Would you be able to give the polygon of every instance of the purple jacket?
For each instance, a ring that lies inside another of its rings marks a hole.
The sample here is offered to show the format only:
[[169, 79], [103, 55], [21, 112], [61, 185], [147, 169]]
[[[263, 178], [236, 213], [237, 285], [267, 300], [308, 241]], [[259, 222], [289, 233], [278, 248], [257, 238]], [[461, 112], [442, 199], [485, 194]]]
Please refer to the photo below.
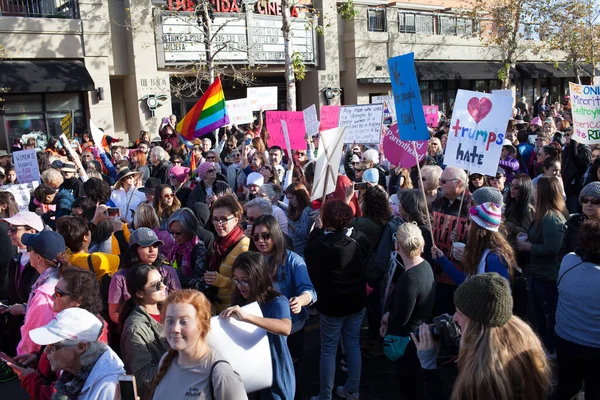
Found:
[[519, 161], [515, 159], [508, 155], [505, 160], [499, 160], [499, 166], [505, 170], [506, 174], [506, 184], [510, 184], [518, 171], [520, 166]]

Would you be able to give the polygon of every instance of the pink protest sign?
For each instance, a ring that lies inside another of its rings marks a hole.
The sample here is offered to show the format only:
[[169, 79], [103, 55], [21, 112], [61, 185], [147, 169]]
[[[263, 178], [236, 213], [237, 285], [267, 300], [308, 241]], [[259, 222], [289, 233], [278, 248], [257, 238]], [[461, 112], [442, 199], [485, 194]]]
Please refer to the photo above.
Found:
[[427, 126], [432, 128], [436, 128], [437, 129], [439, 121], [438, 111], [439, 109], [437, 105], [429, 105], [425, 106], [424, 104], [423, 109]]
[[321, 117], [320, 122], [320, 127], [321, 131], [325, 131], [339, 126], [339, 118], [341, 106], [333, 105], [335, 106], [321, 106], [320, 117]]
[[[384, 129], [383, 144], [384, 154], [391, 164], [396, 165], [400, 165], [404, 168], [410, 168], [416, 165], [416, 159], [412, 141], [404, 141], [399, 139], [398, 127], [397, 123], [393, 123], [389, 129]], [[428, 141], [424, 140], [415, 141], [417, 152], [420, 161], [425, 157], [428, 146]]]
[[266, 111], [266, 125], [269, 135], [268, 146], [273, 146], [277, 145], [283, 149], [287, 148], [281, 124], [281, 120], [285, 121], [287, 125], [291, 148], [294, 149], [304, 149], [306, 148], [304, 119], [302, 110], [298, 112], [276, 111]]

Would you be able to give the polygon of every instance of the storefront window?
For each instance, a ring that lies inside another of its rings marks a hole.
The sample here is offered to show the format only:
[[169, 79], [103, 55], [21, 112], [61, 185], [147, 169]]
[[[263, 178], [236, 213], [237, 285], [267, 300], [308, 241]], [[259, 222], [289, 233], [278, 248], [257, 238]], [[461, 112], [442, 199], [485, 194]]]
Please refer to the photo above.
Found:
[[422, 104], [426, 105], [430, 105], [430, 101], [431, 101], [430, 97], [429, 86], [429, 81], [423, 81], [419, 82]]

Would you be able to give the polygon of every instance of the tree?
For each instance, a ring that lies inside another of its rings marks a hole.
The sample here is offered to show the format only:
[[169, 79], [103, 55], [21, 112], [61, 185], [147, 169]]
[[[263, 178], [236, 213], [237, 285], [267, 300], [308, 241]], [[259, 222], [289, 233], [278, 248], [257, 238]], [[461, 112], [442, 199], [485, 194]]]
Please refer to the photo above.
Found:
[[282, 22], [282, 30], [284, 42], [285, 73], [286, 89], [286, 109], [289, 111], [296, 111], [296, 77], [292, 62], [293, 52], [291, 38], [291, 23], [290, 6], [288, 0], [281, 0]]
[[600, 8], [595, 0], [560, 0], [547, 3], [541, 13], [547, 20], [541, 24], [540, 35], [545, 38], [544, 44], [548, 50], [563, 52], [566, 56], [566, 61], [573, 70], [578, 82], [581, 83], [581, 66], [587, 64], [592, 67], [592, 79], [595, 75], [595, 67], [598, 60], [598, 49], [600, 49]]
[[472, 0], [471, 9], [467, 14], [472, 18], [480, 22], [480, 30], [475, 32], [486, 46], [493, 46], [499, 50], [503, 66], [498, 72], [498, 79], [502, 81], [502, 89], [510, 88], [510, 72], [528, 51], [537, 51], [540, 44], [533, 40], [529, 40], [537, 27], [539, 20], [539, 13], [540, 5], [546, 0]]

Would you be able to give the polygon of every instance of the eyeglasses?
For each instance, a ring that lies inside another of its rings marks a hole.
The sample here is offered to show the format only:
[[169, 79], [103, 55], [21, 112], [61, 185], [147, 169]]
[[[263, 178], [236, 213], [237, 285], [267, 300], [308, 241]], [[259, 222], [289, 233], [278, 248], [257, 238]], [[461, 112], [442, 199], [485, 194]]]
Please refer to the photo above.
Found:
[[512, 183], [511, 188], [516, 190], [520, 190], [521, 186], [522, 185], [517, 184], [513, 184]]
[[600, 198], [596, 198], [588, 197], [586, 196], [581, 199], [581, 204], [583, 205], [589, 203], [590, 203], [593, 205], [600, 205]]
[[223, 225], [236, 217], [232, 215], [226, 218], [222, 217], [222, 218], [213, 217], [211, 220], [214, 226], [215, 225]]
[[234, 154], [230, 155], [235, 158], [241, 157], [241, 154], [239, 153]]
[[295, 154], [299, 156], [304, 156], [307, 154], [304, 152], [296, 152]]
[[59, 350], [64, 347], [71, 347], [71, 345], [66, 345], [62, 342], [57, 342], [59, 343], [50, 344], [46, 346], [47, 353], [48, 352], [55, 352]]
[[160, 291], [162, 288], [167, 286], [167, 278], [166, 275], [163, 279], [155, 283], [153, 283], [146, 287], [145, 289], [155, 289], [152, 291], [156, 292]]
[[449, 180], [444, 179], [440, 179], [440, 183], [443, 185], [450, 182], [454, 181], [458, 181], [461, 179], [447, 179]]
[[231, 280], [233, 283], [235, 285], [239, 287], [243, 287], [245, 288], [249, 286], [249, 282], [244, 280], [239, 280], [235, 278], [231, 278]]
[[72, 296], [72, 294], [65, 292], [56, 287], [54, 289], [54, 297], [59, 299], [65, 296]]
[[271, 234], [269, 233], [257, 233], [252, 236], [253, 241], [257, 242], [261, 240], [261, 239], [266, 242], [267, 241], [271, 239]]
[[180, 236], [184, 235], [184, 232], [180, 231], [174, 231], [170, 230], [169, 233], [173, 236]]

